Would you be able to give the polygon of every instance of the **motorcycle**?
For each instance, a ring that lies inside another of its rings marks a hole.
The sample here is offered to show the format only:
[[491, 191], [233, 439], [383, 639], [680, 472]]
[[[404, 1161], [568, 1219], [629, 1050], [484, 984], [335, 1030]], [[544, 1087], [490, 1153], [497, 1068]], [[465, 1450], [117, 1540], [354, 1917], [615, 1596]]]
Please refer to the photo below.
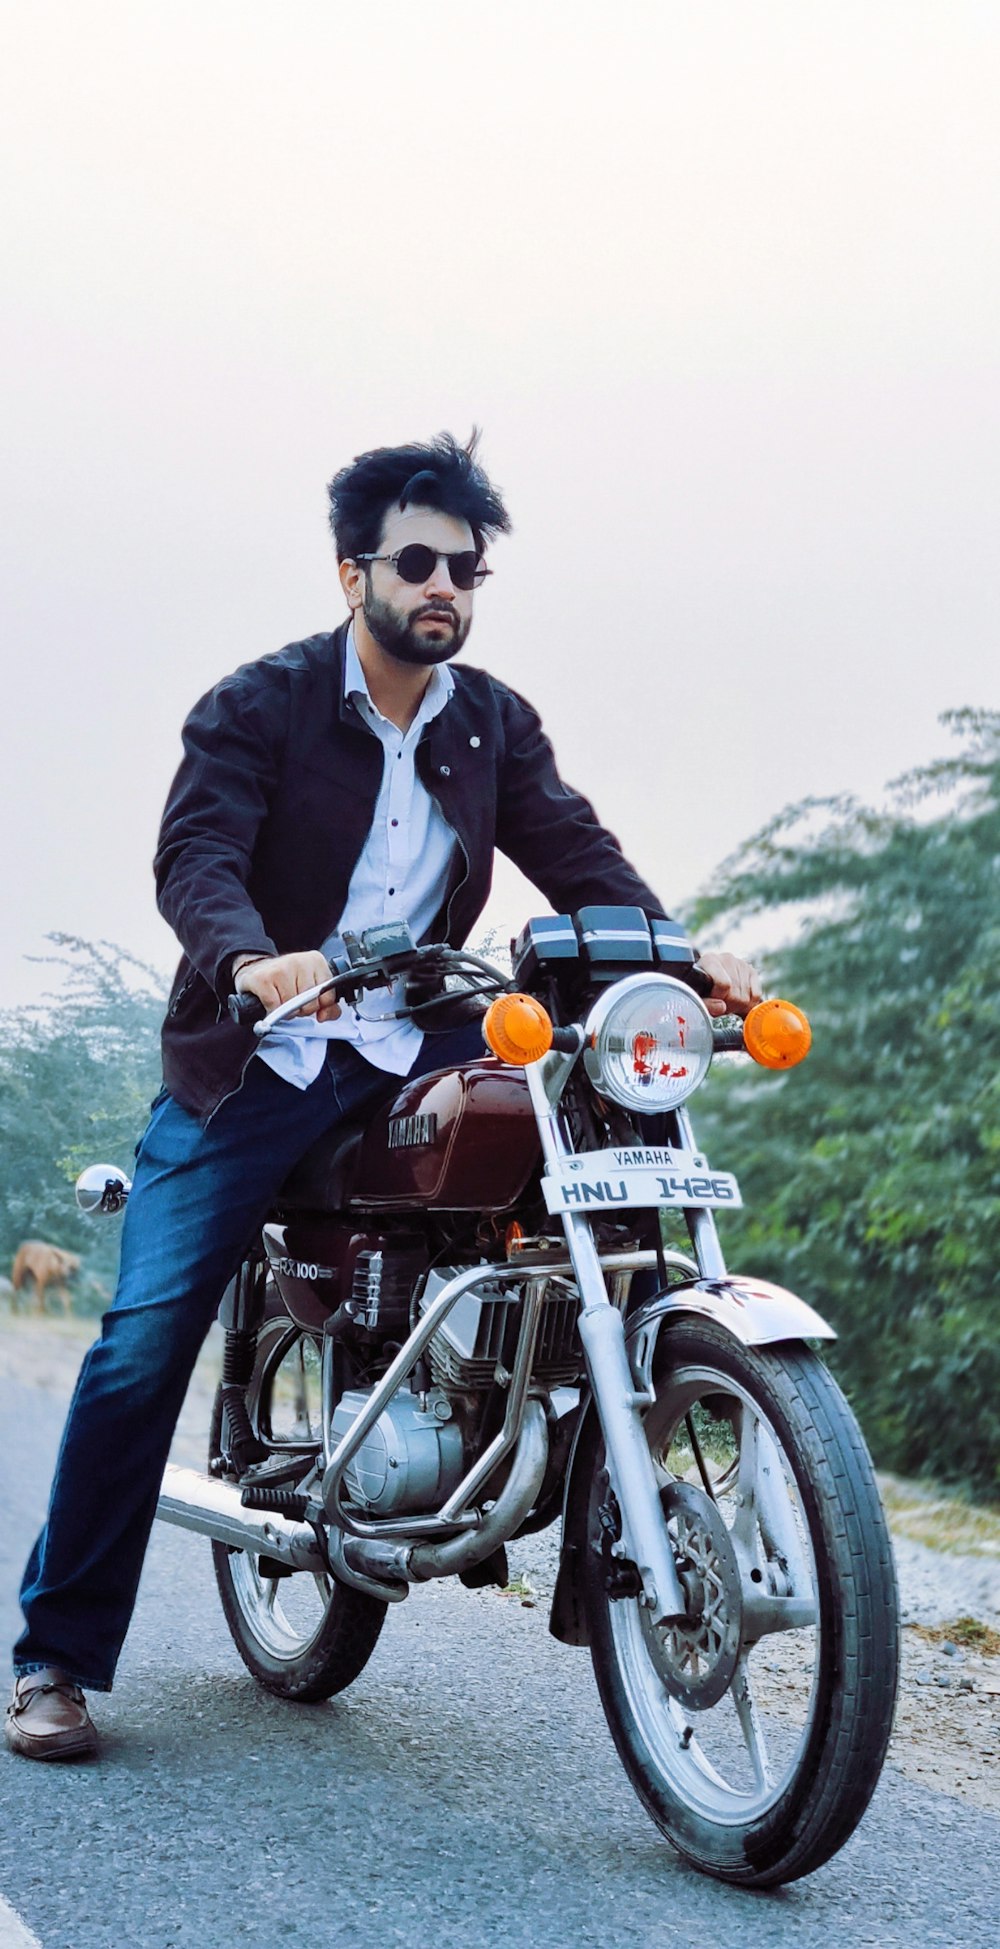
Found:
[[[207, 1473], [167, 1466], [157, 1515], [210, 1537], [223, 1611], [240, 1656], [261, 1686], [291, 1700], [321, 1700], [349, 1686], [369, 1660], [390, 1607], [433, 1578], [456, 1577], [469, 1587], [507, 1583], [506, 1543], [561, 1520], [561, 1546], [549, 1628], [565, 1644], [589, 1647], [603, 1709], [623, 1767], [651, 1818], [689, 1863], [726, 1882], [766, 1888], [813, 1872], [849, 1839], [870, 1800], [887, 1750], [898, 1675], [898, 1610], [890, 1542], [868, 1453], [847, 1403], [813, 1346], [835, 1336], [809, 1304], [775, 1285], [727, 1271], [715, 1214], [740, 1205], [738, 1182], [699, 1150], [686, 1106], [718, 1053], [745, 1049], [768, 1068], [791, 1066], [808, 1048], [809, 1026], [791, 1003], [765, 1001], [740, 1025], [714, 1023], [697, 989], [705, 980], [675, 926], [632, 909], [597, 908], [530, 921], [513, 947], [513, 979], [469, 952], [413, 944], [405, 927], [378, 928], [334, 946], [331, 981], [266, 1014], [253, 996], [232, 997], [231, 1011], [263, 1036], [321, 991], [349, 1001], [374, 988], [426, 1026], [483, 1017], [483, 1057], [406, 1082], [365, 1128], [339, 1128], [299, 1161], [223, 1300], [223, 1371], [212, 1419]], [[84, 1210], [120, 1210], [130, 1187], [121, 1172], [96, 1164], [78, 1182]], [[685, 1220], [690, 1252], [664, 1244], [663, 1214]]]

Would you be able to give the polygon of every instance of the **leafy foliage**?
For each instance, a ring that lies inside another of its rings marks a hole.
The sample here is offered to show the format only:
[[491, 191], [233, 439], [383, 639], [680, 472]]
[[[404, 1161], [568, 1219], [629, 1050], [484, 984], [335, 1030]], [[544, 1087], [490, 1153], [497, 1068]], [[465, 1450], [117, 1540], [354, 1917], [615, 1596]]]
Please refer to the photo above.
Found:
[[962, 711], [943, 720], [960, 741], [959, 752], [899, 780], [881, 812], [845, 800], [804, 803], [785, 812], [727, 861], [693, 917], [698, 932], [756, 914], [799, 912], [798, 936], [768, 959], [769, 986], [805, 1005], [813, 1023], [814, 1049], [804, 1068], [770, 1078], [722, 1063], [699, 1103], [699, 1134], [716, 1160], [739, 1171], [747, 1210], [726, 1222], [729, 1261], [799, 1291], [829, 1318], [841, 1336], [829, 1359], [857, 1406], [878, 1463], [901, 1470], [961, 1480], [987, 1494], [1000, 1493], [1000, 1001], [1000, 714]]
[[111, 1162], [129, 1171], [136, 1142], [145, 1122], [149, 1102], [159, 1085], [158, 1029], [165, 1002], [160, 974], [117, 947], [55, 933], [49, 937], [60, 951], [42, 963], [63, 970], [59, 995], [0, 1014], [0, 1265], [8, 1269], [19, 1242], [33, 1236], [81, 1253], [85, 1276], [73, 1287], [76, 1310], [100, 1310], [115, 1278], [121, 1223], [88, 1219], [79, 1214], [72, 1192], [73, 1181], [87, 1162]]

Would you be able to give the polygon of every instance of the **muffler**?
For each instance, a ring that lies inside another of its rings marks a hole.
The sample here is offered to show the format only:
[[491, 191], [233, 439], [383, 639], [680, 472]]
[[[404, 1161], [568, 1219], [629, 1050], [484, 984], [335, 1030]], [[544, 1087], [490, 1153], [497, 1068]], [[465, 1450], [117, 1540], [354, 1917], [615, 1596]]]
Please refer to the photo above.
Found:
[[327, 1568], [313, 1530], [305, 1523], [291, 1521], [277, 1513], [244, 1509], [238, 1486], [191, 1469], [167, 1464], [155, 1513], [161, 1520], [208, 1536], [233, 1548], [269, 1557], [293, 1569], [323, 1572]]

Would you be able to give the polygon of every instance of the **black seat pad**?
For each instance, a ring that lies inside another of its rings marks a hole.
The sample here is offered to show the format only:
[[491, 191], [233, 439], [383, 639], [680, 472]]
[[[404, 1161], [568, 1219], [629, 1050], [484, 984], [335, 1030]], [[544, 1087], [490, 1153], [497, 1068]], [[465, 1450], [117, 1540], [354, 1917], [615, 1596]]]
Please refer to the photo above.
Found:
[[279, 1191], [275, 1204], [283, 1209], [332, 1211], [342, 1209], [347, 1200], [354, 1164], [366, 1125], [345, 1120], [318, 1140], [295, 1165]]

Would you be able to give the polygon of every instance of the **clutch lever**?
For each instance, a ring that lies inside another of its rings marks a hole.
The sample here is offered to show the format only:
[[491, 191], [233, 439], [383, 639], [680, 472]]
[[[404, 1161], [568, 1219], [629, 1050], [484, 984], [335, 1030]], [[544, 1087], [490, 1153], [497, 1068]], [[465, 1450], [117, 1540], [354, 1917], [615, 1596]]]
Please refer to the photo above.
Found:
[[[458, 970], [474, 970], [491, 978], [491, 985], [497, 983], [499, 973], [477, 955], [450, 949], [439, 944], [427, 944], [421, 947], [389, 953], [369, 962], [361, 961], [268, 1011], [258, 997], [250, 993], [231, 994], [227, 1003], [230, 1016], [239, 1026], [253, 1028], [255, 1035], [262, 1037], [320, 996], [333, 990], [340, 997], [352, 1002], [360, 990], [390, 984], [397, 975], [434, 978]], [[399, 1012], [400, 1019], [414, 1011], [405, 1009]], [[499, 985], [511, 986], [501, 975]]]
[[231, 1018], [239, 1026], [253, 1029], [256, 1036], [262, 1037], [290, 1017], [299, 1013], [304, 1006], [334, 988], [341, 990], [351, 989], [356, 992], [358, 984], [354, 981], [345, 982], [342, 977], [335, 977], [297, 994], [270, 1011], [258, 997], [250, 993], [235, 993], [229, 996], [227, 1006]]

